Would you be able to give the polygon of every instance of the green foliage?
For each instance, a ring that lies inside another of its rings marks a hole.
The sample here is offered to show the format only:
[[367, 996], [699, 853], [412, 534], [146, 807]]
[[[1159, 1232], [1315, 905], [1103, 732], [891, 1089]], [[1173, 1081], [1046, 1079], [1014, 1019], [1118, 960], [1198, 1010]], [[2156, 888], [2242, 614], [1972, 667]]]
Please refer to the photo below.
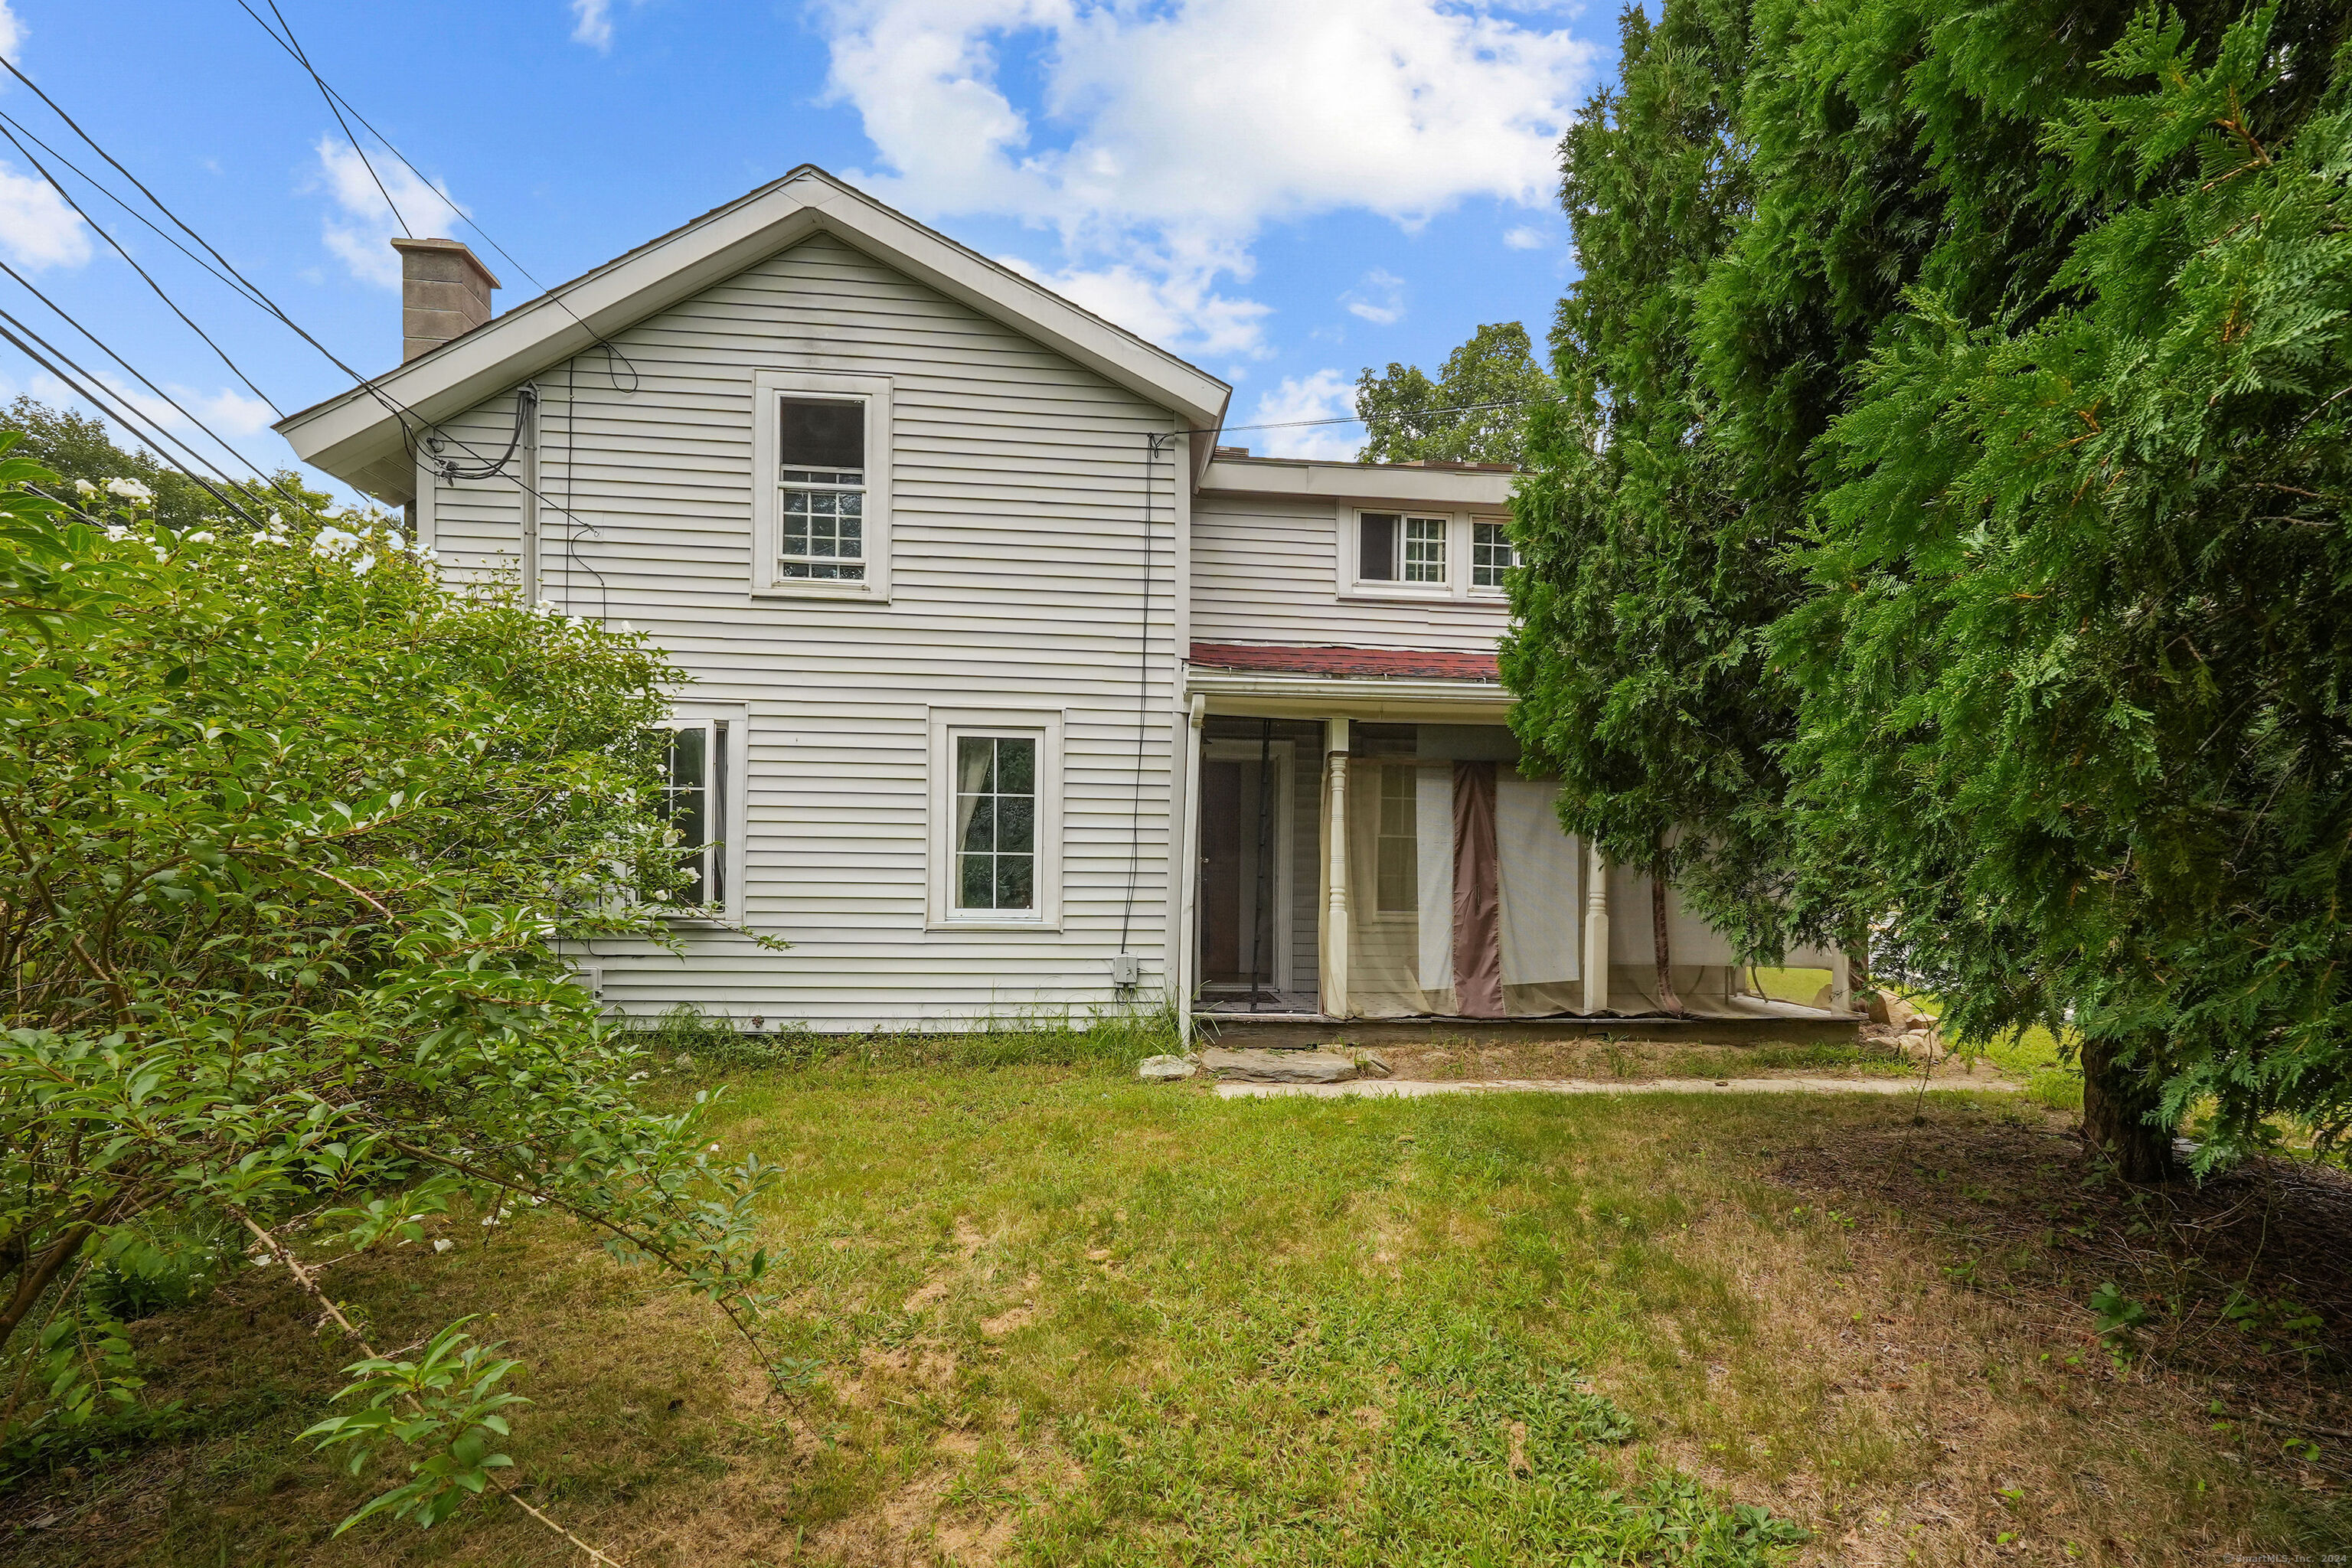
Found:
[[521, 1363], [495, 1354], [498, 1344], [481, 1344], [462, 1331], [463, 1318], [436, 1333], [415, 1362], [371, 1356], [345, 1369], [356, 1379], [334, 1395], [337, 1403], [363, 1396], [360, 1409], [320, 1421], [301, 1435], [321, 1447], [348, 1447], [348, 1473], [357, 1477], [372, 1459], [390, 1449], [420, 1452], [408, 1465], [409, 1479], [378, 1496], [337, 1525], [338, 1535], [380, 1510], [429, 1527], [449, 1517], [468, 1496], [483, 1493], [496, 1470], [513, 1467], [513, 1458], [491, 1446], [511, 1436], [505, 1411], [530, 1401], [496, 1386]]
[[1804, 559], [1814, 594], [1775, 639], [1805, 689], [1795, 826], [1815, 861], [1869, 864], [1903, 965], [1951, 1000], [1954, 1022], [1973, 1037], [2073, 1018], [2085, 1052], [2160, 1097], [2151, 1119], [2168, 1126], [2199, 1101], [2214, 1107], [2200, 1161], [2222, 1162], [2273, 1142], [2277, 1112], [2305, 1119], [2326, 1148], [2352, 1128], [2352, 939], [2342, 918], [2351, 826], [2352, 552], [2342, 531], [2352, 460], [2352, 249], [2346, 197], [2352, 139], [2339, 65], [2309, 53], [2267, 8], [2202, 38], [2169, 12], [2139, 14], [2092, 63], [2106, 88], [2056, 105], [2037, 145], [2044, 189], [2086, 216], [2029, 309], [1979, 321], [1958, 289], [1921, 283], [1858, 375], [1856, 401], [1825, 436], [1822, 535]]
[[1786, 787], [1776, 752], [1790, 732], [1794, 697], [1770, 667], [1761, 630], [1792, 602], [1791, 584], [1776, 564], [1786, 521], [1749, 507], [1715, 433], [1715, 403], [1700, 375], [1693, 326], [1700, 291], [1748, 203], [1747, 176], [1730, 120], [1748, 48], [1743, 7], [1733, 4], [1670, 3], [1654, 26], [1637, 6], [1622, 16], [1622, 86], [1595, 93], [1563, 142], [1563, 195], [1583, 274], [1561, 303], [1551, 341], [1565, 401], [1537, 410], [1513, 512], [1523, 567], [1512, 588], [1517, 624], [1503, 646], [1503, 677], [1519, 697], [1512, 721], [1532, 763], [1562, 778], [1562, 823], [1625, 864], [1667, 863], [1689, 900], [1762, 962], [1776, 962], [1785, 944], [1780, 918], [1785, 855], [1777, 805]]
[[2115, 1281], [2105, 1282], [2090, 1298], [2089, 1305], [2094, 1316], [2095, 1334], [2118, 1366], [2129, 1361], [2136, 1351], [2137, 1332], [2147, 1324], [2150, 1315], [2147, 1305], [2126, 1295]]
[[755, 1160], [727, 1165], [702, 1145], [702, 1101], [657, 1116], [634, 1101], [638, 1049], [570, 979], [562, 943], [606, 934], [663, 935], [656, 911], [626, 891], [682, 882], [659, 809], [661, 689], [677, 676], [645, 641], [544, 612], [508, 592], [464, 595], [440, 587], [428, 563], [375, 520], [276, 513], [263, 530], [165, 527], [128, 486], [82, 496], [77, 516], [14, 485], [56, 481], [12, 458], [0, 464], [0, 562], [16, 587], [0, 638], [11, 677], [0, 699], [0, 1440], [19, 1455], [131, 1396], [138, 1384], [114, 1316], [200, 1285], [191, 1267], [171, 1287], [156, 1237], [329, 1226], [362, 1248], [415, 1237], [415, 1217], [465, 1192], [482, 1204], [544, 1204], [596, 1226], [620, 1258], [652, 1261], [756, 1330], [766, 1257], [749, 1242], [748, 1214], [774, 1176]]
[[1367, 427], [1367, 442], [1358, 460], [1379, 463], [1422, 461], [1514, 464], [1521, 460], [1529, 416], [1557, 399], [1559, 389], [1534, 357], [1528, 331], [1519, 322], [1480, 325], [1471, 339], [1451, 352], [1434, 380], [1417, 367], [1392, 363], [1381, 375], [1366, 367], [1358, 383], [1355, 410]]
[[142, 450], [126, 450], [113, 442], [103, 421], [92, 416], [47, 405], [20, 395], [0, 415], [0, 426], [21, 433], [23, 439], [16, 454], [49, 471], [54, 481], [40, 481], [43, 489], [59, 500], [69, 500], [79, 484], [103, 491], [110, 480], [133, 482], [149, 493], [153, 519], [177, 532], [196, 530], [221, 513], [218, 500], [193, 480]]

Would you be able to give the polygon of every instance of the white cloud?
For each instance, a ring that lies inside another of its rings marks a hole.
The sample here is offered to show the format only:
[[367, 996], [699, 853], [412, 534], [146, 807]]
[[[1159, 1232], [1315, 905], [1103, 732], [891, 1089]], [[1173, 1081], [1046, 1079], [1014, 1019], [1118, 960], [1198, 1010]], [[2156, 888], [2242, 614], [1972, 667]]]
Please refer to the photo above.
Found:
[[1542, 248], [1546, 243], [1545, 236], [1534, 226], [1523, 225], [1508, 229], [1502, 237], [1506, 247], [1516, 249], [1529, 250]]
[[[1063, 278], [1128, 311], [1121, 323], [1185, 349], [1255, 348], [1265, 308], [1221, 290], [1220, 279], [1246, 279], [1248, 246], [1263, 224], [1354, 207], [1412, 227], [1472, 196], [1541, 205], [1555, 182], [1556, 144], [1593, 71], [1593, 47], [1563, 30], [1539, 30], [1496, 14], [1484, 0], [1191, 0], [1154, 6], [1093, 0], [820, 0], [815, 17], [831, 47], [830, 96], [856, 109], [883, 167], [855, 177], [884, 198], [927, 216], [1001, 216], [1053, 231], [1063, 248]], [[1015, 106], [1002, 77], [1036, 80], [1034, 116]], [[1175, 321], [1174, 335], [1147, 323]]]
[[[574, 21], [572, 39], [603, 53], [609, 53], [614, 40], [614, 26], [612, 16], [614, 0], [571, 0], [571, 9]], [[629, 0], [633, 9], [644, 5], [647, 0]]]
[[20, 174], [0, 163], [0, 246], [18, 266], [30, 270], [53, 266], [78, 267], [89, 261], [91, 252], [87, 226], [47, 182], [32, 175]]
[[388, 240], [403, 227], [385, 205], [386, 191], [411, 231], [420, 236], [449, 236], [465, 212], [442, 189], [426, 184], [388, 153], [373, 159], [373, 173], [351, 144], [323, 137], [315, 149], [328, 190], [340, 212], [324, 220], [323, 242], [360, 280], [397, 289], [402, 268]]
[[1361, 446], [1361, 427], [1352, 423], [1299, 424], [1303, 421], [1329, 420], [1354, 414], [1355, 384], [1336, 369], [1323, 369], [1305, 377], [1286, 377], [1277, 387], [1261, 394], [1247, 425], [1276, 427], [1235, 430], [1229, 440], [1273, 457], [1351, 460]]
[[1341, 296], [1339, 300], [1350, 313], [1373, 323], [1383, 325], [1393, 324], [1406, 314], [1403, 300], [1404, 279], [1382, 269], [1376, 268], [1366, 274], [1358, 288]]
[[191, 444], [199, 451], [213, 457], [212, 444], [201, 437], [196, 420], [223, 437], [238, 438], [259, 435], [277, 416], [266, 403], [227, 386], [208, 395], [174, 383], [164, 383], [165, 390], [178, 405], [108, 375], [106, 384], [117, 400], [131, 406], [146, 419], [173, 435], [194, 438]]
[[21, 21], [15, 16], [6, 0], [0, 0], [0, 55], [5, 55], [14, 61], [17, 56], [25, 33]]

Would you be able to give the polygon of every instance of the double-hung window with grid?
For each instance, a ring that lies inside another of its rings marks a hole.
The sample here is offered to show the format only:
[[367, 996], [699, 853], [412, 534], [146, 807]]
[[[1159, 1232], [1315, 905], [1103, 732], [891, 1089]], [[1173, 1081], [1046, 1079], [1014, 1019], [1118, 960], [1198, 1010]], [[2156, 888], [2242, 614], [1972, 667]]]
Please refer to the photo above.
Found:
[[786, 397], [779, 399], [779, 480], [777, 576], [781, 580], [860, 582], [866, 578], [866, 413], [864, 400]]
[[1441, 587], [1447, 583], [1447, 537], [1451, 523], [1450, 518], [1369, 511], [1358, 514], [1358, 581], [1365, 583], [1398, 583]]
[[1037, 909], [1038, 740], [1034, 736], [962, 734], [956, 737], [955, 766], [956, 863], [953, 875], [954, 909], [968, 911], [1032, 911]]
[[1512, 549], [1505, 524], [1495, 521], [1473, 520], [1472, 526], [1471, 587], [1499, 590], [1506, 585], [1506, 574], [1514, 563]]

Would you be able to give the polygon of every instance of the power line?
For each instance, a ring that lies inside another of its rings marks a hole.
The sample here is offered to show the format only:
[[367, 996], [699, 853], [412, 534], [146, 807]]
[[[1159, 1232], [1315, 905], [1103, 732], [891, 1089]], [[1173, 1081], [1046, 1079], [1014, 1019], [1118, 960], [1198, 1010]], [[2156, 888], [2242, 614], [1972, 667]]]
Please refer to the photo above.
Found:
[[[1360, 414], [1248, 425], [1191, 428], [1177, 433], [1191, 435], [1213, 435], [1246, 430], [1297, 428], [1338, 424], [1368, 424]], [[1534, 399], [1519, 398], [1486, 403], [1412, 411], [1414, 418], [1438, 415], [1475, 412], [1524, 406]]]
[[[5, 262], [0, 260], [0, 269], [107, 356], [254, 474], [263, 483], [287, 495], [282, 480], [263, 471], [260, 468], [96, 334]], [[299, 506], [299, 497], [287, 496]]]
[[285, 19], [275, 0], [267, 0], [272, 14], [276, 16], [296, 57], [311, 77], [355, 153], [359, 157], [405, 236], [414, 239], [414, 233], [357, 138], [352, 132], [331, 93], [301, 48], [289, 24]]
[[[0, 125], [0, 137], [5, 137], [82, 219], [106, 241], [183, 322], [190, 327], [240, 380], [275, 413], [282, 412], [220, 346], [179, 307], [155, 280], [107, 230], [96, 223], [61, 183], [18, 141], [12, 130]], [[16, 68], [1, 58], [13, 73]]]
[[[140, 439], [154, 447], [164, 464], [210, 493], [221, 505], [258, 531], [262, 524], [202, 475], [170, 457], [170, 448], [176, 446], [198, 467], [207, 468], [224, 486], [231, 483], [219, 470], [152, 421], [145, 421], [128, 399], [116, 393], [113, 405], [100, 389], [104, 385], [7, 312], [0, 310], [0, 337], [100, 410], [121, 423]], [[72, 373], [62, 370], [8, 328], [15, 327], [56, 355]], [[152, 434], [140, 430], [141, 423], [147, 423]]]
[[[292, 37], [290, 26], [283, 37], [255, 10], [248, 0], [236, 0], [238, 5], [276, 44], [296, 60], [325, 93], [363, 128], [415, 178], [430, 186], [431, 179], [320, 74]], [[608, 358], [608, 368], [614, 361], [627, 369], [632, 384], [625, 391], [635, 393], [640, 376], [626, 354], [572, 310], [562, 292], [551, 289], [499, 242], [475, 217], [450, 204], [457, 217], [475, 231], [504, 261], [591, 335]], [[273, 0], [265, 0], [283, 22]]]

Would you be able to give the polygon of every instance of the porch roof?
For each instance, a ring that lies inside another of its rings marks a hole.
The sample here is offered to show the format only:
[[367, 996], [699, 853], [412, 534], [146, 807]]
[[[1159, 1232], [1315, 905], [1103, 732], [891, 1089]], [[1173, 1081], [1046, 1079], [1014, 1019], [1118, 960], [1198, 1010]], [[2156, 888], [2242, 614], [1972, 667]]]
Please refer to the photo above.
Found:
[[1379, 648], [1337, 646], [1251, 645], [1195, 642], [1192, 645], [1191, 662], [1196, 667], [1227, 670], [1331, 677], [1352, 679], [1372, 678], [1473, 681], [1499, 684], [1497, 655], [1489, 652]]

